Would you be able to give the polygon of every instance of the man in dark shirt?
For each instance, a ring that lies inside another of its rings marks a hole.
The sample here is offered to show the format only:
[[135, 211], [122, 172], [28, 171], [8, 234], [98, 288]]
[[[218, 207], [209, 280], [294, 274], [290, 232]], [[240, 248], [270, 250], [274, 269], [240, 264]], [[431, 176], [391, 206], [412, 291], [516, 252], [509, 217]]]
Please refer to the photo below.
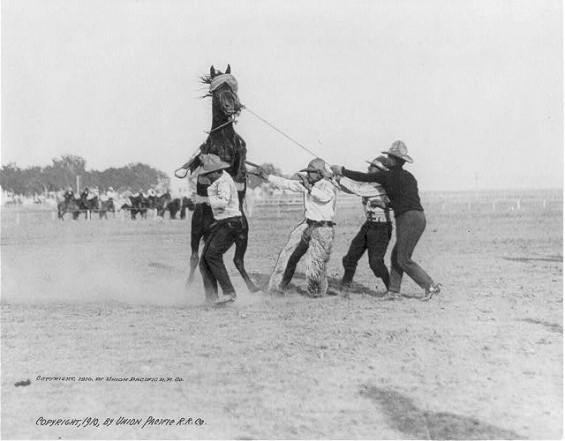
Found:
[[396, 221], [396, 243], [393, 248], [391, 256], [391, 266], [390, 285], [385, 300], [395, 300], [400, 298], [400, 287], [404, 271], [421, 287], [426, 291], [422, 300], [429, 301], [433, 295], [440, 293], [440, 285], [435, 283], [429, 275], [412, 258], [413, 252], [426, 226], [426, 220], [419, 196], [417, 182], [411, 173], [403, 169], [404, 162], [413, 163], [412, 159], [408, 154], [405, 144], [401, 141], [395, 141], [388, 150], [384, 152], [390, 159], [390, 171], [380, 171], [373, 173], [365, 173], [348, 170], [341, 166], [331, 166], [334, 173], [341, 175], [360, 182], [376, 182], [381, 184], [389, 197]]

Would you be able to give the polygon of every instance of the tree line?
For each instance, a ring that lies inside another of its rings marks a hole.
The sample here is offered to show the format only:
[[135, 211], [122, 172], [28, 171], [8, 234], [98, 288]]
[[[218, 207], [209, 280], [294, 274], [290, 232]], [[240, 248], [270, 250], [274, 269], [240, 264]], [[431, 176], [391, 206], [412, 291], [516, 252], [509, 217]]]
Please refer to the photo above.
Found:
[[167, 174], [148, 165], [140, 163], [133, 163], [117, 168], [112, 167], [102, 171], [92, 170], [86, 170], [86, 160], [79, 156], [68, 154], [52, 160], [52, 164], [44, 167], [34, 166], [26, 168], [20, 168], [14, 162], [0, 167], [0, 186], [5, 190], [21, 195], [29, 196], [52, 191], [57, 191], [71, 187], [76, 190], [76, 177], [80, 176], [80, 187], [96, 187], [105, 190], [111, 187], [118, 191], [135, 191], [159, 186], [167, 188], [170, 182]]
[[[58, 191], [71, 187], [76, 191], [76, 177], [80, 175], [80, 187], [98, 188], [104, 191], [111, 187], [118, 192], [144, 190], [157, 187], [169, 188], [170, 180], [167, 174], [148, 165], [140, 163], [133, 163], [118, 168], [112, 167], [102, 171], [92, 170], [86, 170], [86, 160], [79, 156], [68, 154], [52, 159], [52, 164], [44, 167], [34, 166], [26, 168], [20, 168], [14, 162], [0, 167], [0, 185], [2, 189], [19, 195], [31, 196], [47, 192]], [[265, 163], [260, 165], [269, 174], [284, 176], [280, 169], [269, 163]], [[248, 179], [248, 186], [253, 189], [265, 182], [251, 173]]]

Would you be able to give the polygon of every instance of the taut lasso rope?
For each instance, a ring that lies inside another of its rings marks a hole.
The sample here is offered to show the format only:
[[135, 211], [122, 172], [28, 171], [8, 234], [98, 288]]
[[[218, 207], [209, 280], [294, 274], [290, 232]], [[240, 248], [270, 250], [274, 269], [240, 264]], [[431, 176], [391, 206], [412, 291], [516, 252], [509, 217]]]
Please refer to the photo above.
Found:
[[241, 107], [246, 110], [260, 120], [288, 139], [295, 144], [316, 158], [323, 159], [327, 164], [327, 161], [316, 153], [293, 138], [280, 129], [275, 126], [271, 123], [257, 114], [246, 106]]
[[[326, 164], [330, 164], [326, 160], [314, 152], [310, 149], [294, 139], [283, 131], [272, 124], [251, 110], [246, 106], [242, 105], [242, 108], [246, 110], [260, 120], [288, 139], [295, 144], [316, 158], [321, 158]], [[339, 183], [336, 181], [335, 177], [331, 176], [329, 180], [335, 187], [339, 189], [340, 187]], [[256, 164], [251, 163], [248, 161], [246, 161], [249, 165], [256, 166]]]
[[[316, 158], [321, 158], [324, 162], [329, 163], [325, 159], [304, 145], [293, 138], [282, 130], [277, 127], [244, 105], [240, 106], [246, 110], [257, 118], [292, 142], [296, 145], [304, 150]], [[184, 178], [188, 174], [188, 170], [181, 167], [175, 171], [175, 176], [179, 178]], [[210, 134], [214, 131], [224, 126], [235, 122], [235, 119], [231, 119], [233, 120], [227, 122], [211, 131], [206, 133]], [[246, 161], [250, 166], [258, 167], [258, 165], [250, 162]], [[183, 175], [176, 174], [182, 169]]]

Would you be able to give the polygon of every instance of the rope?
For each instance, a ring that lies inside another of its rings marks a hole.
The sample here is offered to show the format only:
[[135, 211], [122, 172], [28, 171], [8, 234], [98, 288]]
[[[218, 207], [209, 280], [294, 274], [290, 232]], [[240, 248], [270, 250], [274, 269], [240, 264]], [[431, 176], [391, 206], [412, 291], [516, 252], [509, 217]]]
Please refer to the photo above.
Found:
[[[327, 164], [329, 163], [323, 158], [299, 142], [294, 139], [278, 128], [257, 114], [251, 110], [246, 106], [241, 107], [246, 110], [263, 122], [291, 141], [298, 146], [312, 155], [316, 158], [320, 158]], [[341, 189], [340, 185], [333, 176], [328, 179], [337, 189]], [[254, 164], [250, 163], [251, 166], [257, 166]], [[254, 172], [250, 174], [255, 174]], [[246, 162], [249, 163], [249, 161]]]
[[[246, 110], [260, 120], [288, 139], [295, 144], [315, 157], [322, 159], [321, 157], [310, 149], [302, 144], [268, 121], [257, 114], [246, 106], [241, 106]], [[328, 161], [323, 160], [326, 162]]]

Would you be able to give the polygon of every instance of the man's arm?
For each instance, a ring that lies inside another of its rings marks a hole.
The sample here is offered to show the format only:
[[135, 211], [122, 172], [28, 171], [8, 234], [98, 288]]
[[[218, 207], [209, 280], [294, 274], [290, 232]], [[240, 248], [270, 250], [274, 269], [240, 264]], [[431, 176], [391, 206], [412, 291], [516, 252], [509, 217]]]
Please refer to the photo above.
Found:
[[231, 192], [230, 191], [230, 186], [228, 182], [223, 181], [218, 183], [215, 194], [211, 195], [209, 193], [209, 201], [211, 206], [220, 209], [225, 209], [227, 206], [230, 199]]
[[333, 184], [326, 180], [322, 180], [317, 183], [311, 188], [310, 192], [312, 199], [318, 202], [325, 203], [329, 202], [335, 198], [335, 193]]
[[368, 197], [386, 195], [386, 193], [382, 187], [377, 183], [359, 182], [346, 177], [340, 178], [340, 185], [342, 190], [348, 193], [354, 194], [361, 197]]
[[272, 175], [268, 175], [267, 180], [276, 186], [280, 189], [303, 193], [306, 192], [306, 189], [300, 182]]
[[366, 173], [355, 171], [349, 170], [345, 168], [342, 168], [342, 175], [350, 179], [360, 182], [376, 182], [382, 184], [385, 182], [386, 172], [381, 171], [373, 173]]

